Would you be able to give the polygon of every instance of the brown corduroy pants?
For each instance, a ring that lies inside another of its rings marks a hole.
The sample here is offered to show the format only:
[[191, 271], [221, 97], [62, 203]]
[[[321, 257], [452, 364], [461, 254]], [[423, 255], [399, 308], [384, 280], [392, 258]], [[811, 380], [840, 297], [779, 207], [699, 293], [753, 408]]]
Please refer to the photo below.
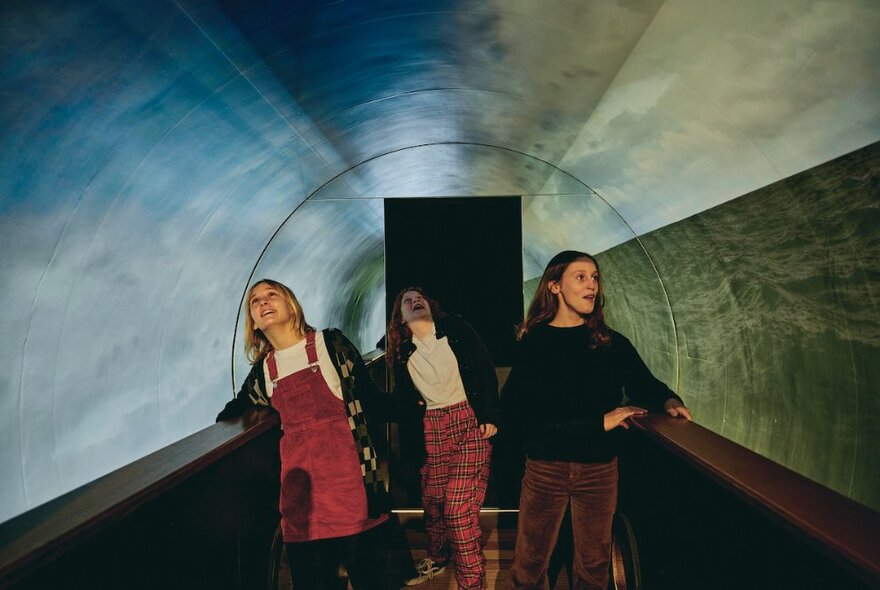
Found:
[[509, 590], [531, 590], [545, 588], [549, 560], [557, 539], [561, 523], [567, 506], [570, 501], [574, 542], [573, 589], [578, 590], [591, 589], [606, 590], [609, 580], [613, 518], [617, 500], [617, 459], [607, 463], [574, 463], [528, 459], [522, 485], [514, 560], [509, 577]]

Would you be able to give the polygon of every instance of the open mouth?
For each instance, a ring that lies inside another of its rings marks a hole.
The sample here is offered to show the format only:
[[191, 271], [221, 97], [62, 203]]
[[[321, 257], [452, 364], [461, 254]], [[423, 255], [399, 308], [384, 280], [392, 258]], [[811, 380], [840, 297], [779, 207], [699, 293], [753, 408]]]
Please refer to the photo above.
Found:
[[274, 314], [276, 312], [273, 310], [266, 310], [261, 313], [261, 317], [265, 317], [270, 314]]
[[420, 304], [416, 304], [412, 306], [413, 311], [421, 310], [423, 310], [425, 309], [424, 305]]

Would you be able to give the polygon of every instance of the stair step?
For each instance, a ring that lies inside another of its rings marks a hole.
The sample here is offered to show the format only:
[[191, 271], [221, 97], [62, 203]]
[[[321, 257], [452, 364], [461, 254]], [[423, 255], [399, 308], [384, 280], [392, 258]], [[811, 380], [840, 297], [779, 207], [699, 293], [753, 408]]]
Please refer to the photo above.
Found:
[[[504, 588], [508, 573], [513, 561], [516, 532], [516, 513], [485, 510], [480, 513], [479, 521], [484, 540], [483, 552], [486, 559], [486, 589]], [[427, 556], [428, 537], [424, 530], [424, 520], [422, 511], [411, 510], [397, 513], [412, 551], [413, 560], [417, 561]], [[413, 587], [422, 590], [457, 590], [454, 571], [454, 564], [450, 564], [444, 572], [433, 579]], [[568, 590], [566, 575], [561, 575], [553, 590]]]

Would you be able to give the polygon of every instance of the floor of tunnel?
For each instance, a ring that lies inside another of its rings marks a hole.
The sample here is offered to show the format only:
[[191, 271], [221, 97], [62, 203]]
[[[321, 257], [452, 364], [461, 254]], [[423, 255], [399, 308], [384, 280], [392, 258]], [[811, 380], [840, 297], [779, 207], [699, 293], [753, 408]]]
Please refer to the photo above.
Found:
[[[506, 515], [490, 512], [484, 512], [479, 519], [484, 542], [483, 552], [486, 559], [486, 589], [502, 588], [513, 559], [513, 554], [516, 531], [514, 526], [507, 526], [504, 522]], [[428, 538], [423, 526], [422, 514], [401, 514], [400, 518], [413, 554], [413, 561], [416, 562], [427, 556], [426, 552]], [[458, 589], [455, 579], [454, 566], [451, 562], [444, 572], [433, 579], [409, 588], [429, 590]]]
[[[484, 541], [483, 553], [486, 559], [486, 590], [493, 590], [505, 587], [508, 572], [512, 564], [513, 560], [516, 531], [514, 514], [487, 511], [480, 514], [480, 524]], [[414, 563], [425, 557], [428, 540], [424, 528], [422, 515], [417, 512], [409, 513], [405, 512], [398, 515], [411, 550]], [[450, 564], [443, 573], [432, 579], [418, 585], [400, 587], [426, 590], [458, 590], [455, 578], [454, 565]], [[291, 587], [287, 567], [286, 560], [282, 560], [278, 590], [287, 590]], [[551, 590], [569, 590], [570, 586], [565, 571], [562, 570]], [[341, 579], [339, 590], [352, 590], [346, 579]]]

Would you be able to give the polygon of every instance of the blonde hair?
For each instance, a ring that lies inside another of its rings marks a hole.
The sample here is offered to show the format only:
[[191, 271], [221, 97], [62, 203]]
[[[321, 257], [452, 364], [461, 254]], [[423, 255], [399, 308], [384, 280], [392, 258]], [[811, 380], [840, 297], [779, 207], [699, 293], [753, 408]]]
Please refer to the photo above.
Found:
[[250, 309], [250, 302], [254, 289], [261, 284], [265, 284], [279, 291], [290, 309], [291, 315], [291, 329], [302, 336], [310, 332], [316, 332], [314, 328], [305, 321], [304, 314], [301, 306], [292, 290], [282, 283], [269, 279], [261, 279], [254, 283], [248, 291], [245, 300], [245, 332], [244, 343], [246, 356], [251, 365], [262, 361], [266, 354], [272, 350], [272, 345], [262, 331], [255, 327]]

